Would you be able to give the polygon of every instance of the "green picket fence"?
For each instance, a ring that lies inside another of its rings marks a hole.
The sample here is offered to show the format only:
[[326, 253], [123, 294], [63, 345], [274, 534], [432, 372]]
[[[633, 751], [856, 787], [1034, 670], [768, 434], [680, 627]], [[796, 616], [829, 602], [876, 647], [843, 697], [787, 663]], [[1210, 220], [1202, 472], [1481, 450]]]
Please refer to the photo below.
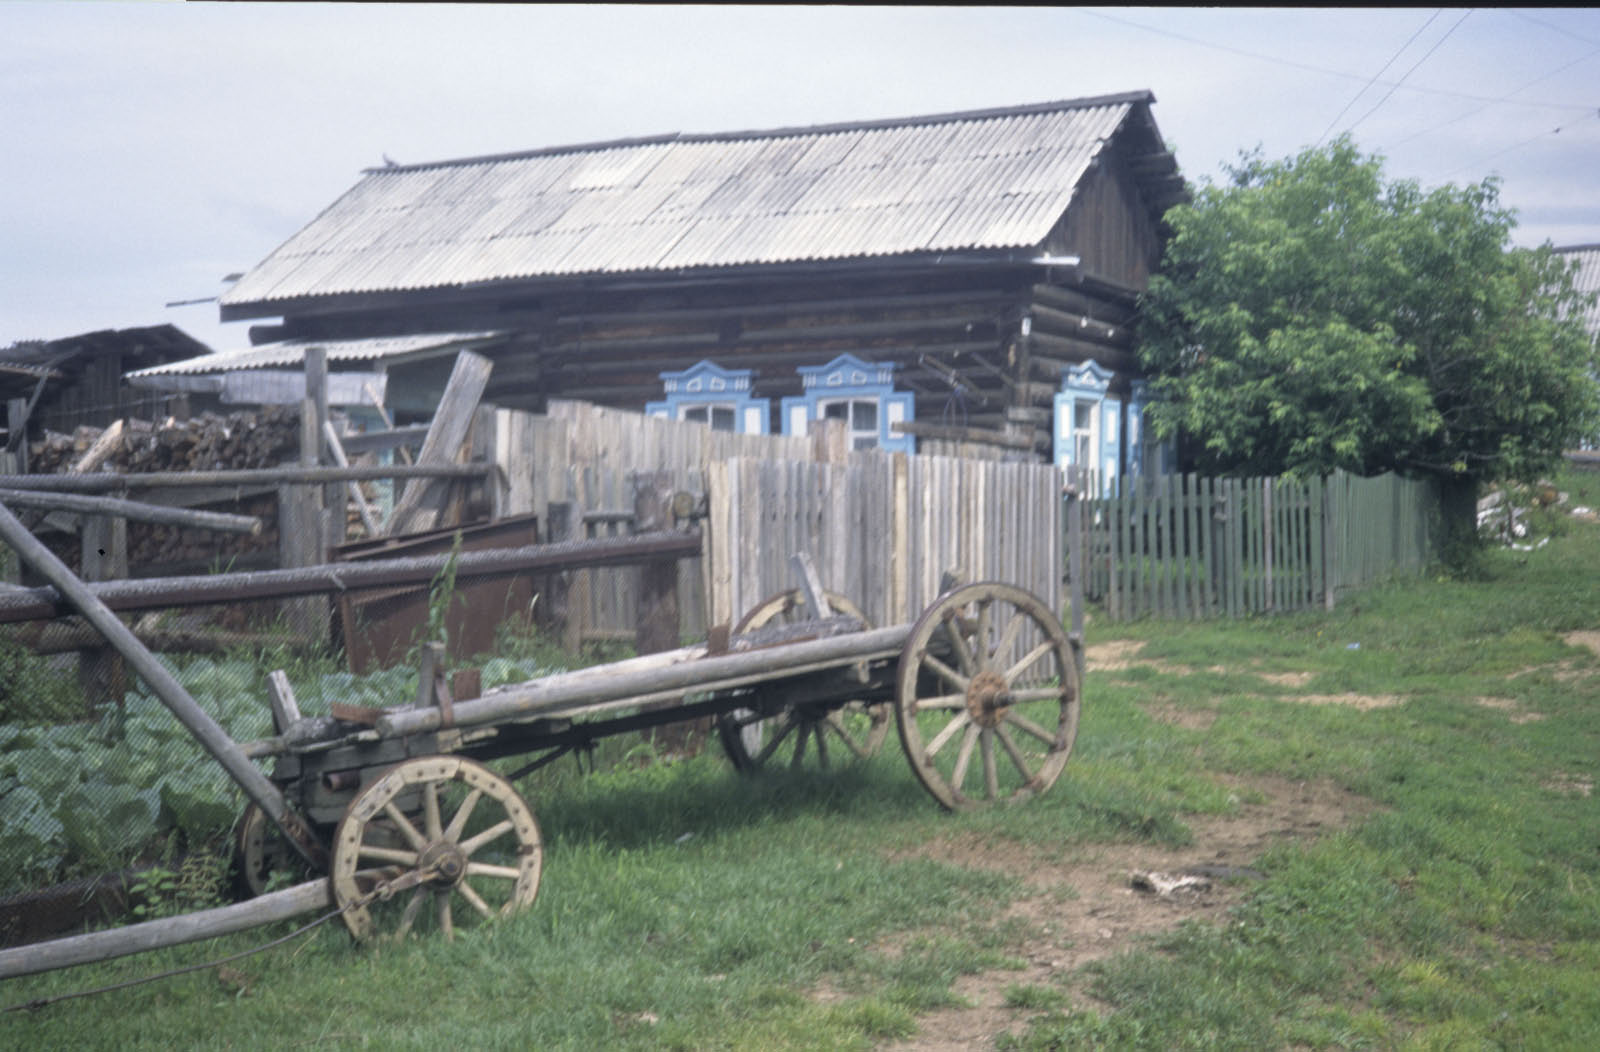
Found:
[[1296, 481], [1273, 477], [1229, 478], [1172, 475], [1134, 480], [1122, 496], [1077, 502], [1083, 521], [1085, 590], [1088, 598], [1102, 600], [1111, 619], [1228, 617], [1332, 605], [1338, 590], [1365, 584], [1389, 574], [1420, 569], [1436, 557], [1440, 528], [1439, 497], [1434, 485], [1390, 475], [1364, 479], [1339, 472], [1329, 478]]

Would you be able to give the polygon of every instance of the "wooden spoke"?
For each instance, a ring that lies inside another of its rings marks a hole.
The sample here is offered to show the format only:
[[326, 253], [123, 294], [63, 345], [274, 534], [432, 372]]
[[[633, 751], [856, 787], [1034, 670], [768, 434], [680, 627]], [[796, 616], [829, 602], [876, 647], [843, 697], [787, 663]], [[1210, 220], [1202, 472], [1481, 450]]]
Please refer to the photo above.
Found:
[[447, 891], [436, 892], [436, 898], [438, 909], [438, 919], [440, 931], [444, 934], [445, 938], [450, 939], [454, 938], [454, 927], [452, 910], [450, 900], [451, 896]]
[[363, 844], [360, 848], [360, 858], [365, 859], [372, 859], [397, 863], [408, 866], [415, 866], [419, 859], [419, 853], [414, 851], [406, 851], [384, 847], [379, 845]]
[[275, 874], [283, 874], [298, 878], [291, 883], [310, 878], [308, 866], [277, 827], [255, 803], [246, 806], [233, 832], [234, 887], [241, 897], [253, 897], [265, 893], [271, 885]]
[[758, 767], [767, 761], [786, 737], [796, 729], [797, 724], [789, 720], [786, 714], [768, 722], [776, 732], [773, 736], [771, 741], [764, 746], [754, 760], [754, 765]]
[[991, 652], [989, 645], [989, 630], [991, 607], [992, 603], [985, 601], [980, 601], [978, 607], [977, 624], [974, 634], [974, 641], [976, 646], [978, 667], [980, 671], [988, 669], [990, 665]]
[[409, 933], [429, 892], [426, 887], [417, 887], [411, 892], [404, 908], [395, 934], [398, 939], [403, 939], [405, 935]]
[[975, 724], [968, 724], [957, 756], [951, 778], [951, 784], [958, 791], [965, 781], [966, 774], [974, 747], [979, 737], [979, 727]]
[[458, 842], [479, 800], [483, 795], [482, 790], [474, 788], [467, 796], [452, 819], [450, 825], [443, 831], [443, 838], [453, 843]]
[[838, 714], [834, 712], [828, 714], [824, 722], [825, 727], [833, 732], [834, 736], [841, 742], [859, 759], [866, 759], [870, 754], [850, 733], [840, 720]]
[[485, 919], [492, 919], [493, 912], [486, 902], [464, 881], [455, 888], [459, 893], [478, 914]]
[[949, 684], [958, 690], [964, 692], [970, 688], [970, 678], [961, 675], [942, 661], [931, 655], [923, 655], [922, 663], [935, 672]]
[[424, 830], [429, 841], [436, 841], [442, 838], [443, 830], [440, 814], [438, 788], [437, 783], [428, 782], [422, 785]]
[[997, 660], [1003, 660], [1014, 645], [1021, 628], [1027, 623], [1027, 618], [1019, 612], [1013, 614], [1003, 630], [1000, 637], [996, 642], [993, 652]]
[[497, 824], [467, 840], [460, 842], [459, 847], [461, 854], [469, 858], [485, 845], [512, 831], [515, 827], [512, 820], [508, 819]]
[[[830, 737], [843, 742], [850, 753], [846, 759], [864, 760], [877, 753], [887, 735], [890, 716], [887, 704], [856, 701], [793, 705], [779, 709], [775, 700], [769, 698], [764, 706], [757, 700], [751, 708], [738, 709], [717, 718], [716, 727], [725, 752], [737, 770], [752, 774], [786, 757], [791, 770], [808, 766], [814, 754], [816, 767], [827, 769], [844, 754], [831, 746]], [[797, 589], [768, 598], [747, 613], [731, 633], [738, 636], [772, 624], [796, 624], [811, 617], [803, 592]], [[853, 602], [830, 591], [824, 595], [834, 613], [852, 617], [867, 625], [867, 619]], [[792, 752], [784, 747], [793, 735]]]
[[977, 664], [973, 657], [972, 651], [957, 624], [957, 618], [952, 617], [944, 622], [945, 633], [956, 655], [961, 672], [969, 676], [977, 670]]
[[[398, 938], [429, 927], [451, 937], [459, 924], [476, 925], [530, 906], [537, 892], [542, 862], [542, 844], [534, 815], [510, 783], [476, 761], [450, 755], [404, 760], [364, 787], [350, 803], [335, 833], [330, 878], [335, 900], [350, 931], [360, 939], [383, 933]], [[408, 876], [413, 883], [411, 891], [366, 901], [367, 893]], [[468, 908], [458, 911], [453, 903], [458, 896]], [[467, 884], [469, 874], [483, 882], [476, 886]]]
[[384, 806], [384, 813], [405, 838], [419, 852], [424, 849], [428, 841], [415, 827], [407, 817], [396, 807], [392, 801], [387, 801]]
[[1013, 683], [1020, 674], [1051, 652], [1053, 645], [1051, 641], [1047, 640], [1034, 648], [1015, 664], [1006, 670], [1004, 677], [1007, 684]]
[[932, 758], [954, 734], [970, 723], [970, 714], [963, 710], [927, 743], [925, 755]]
[[[1077, 669], [1071, 644], [1056, 614], [1040, 599], [1010, 585], [988, 582], [956, 588], [937, 599], [913, 625], [902, 650], [896, 687], [895, 716], [905, 752], [919, 780], [943, 806], [956, 810], [988, 802], [1017, 802], [1050, 788], [1065, 766], [1075, 739], [1080, 704]], [[970, 789], [967, 784], [975, 766], [982, 769], [982, 790]], [[1014, 662], [1012, 658], [1021, 641], [1028, 640], [1028, 652]], [[960, 737], [959, 748], [946, 747]]]
[[1045, 744], [1053, 747], [1057, 742], [1057, 737], [1013, 709], [1008, 711], [1005, 716], [1006, 722], [1016, 726]]
[[1001, 724], [993, 730], [1019, 773], [1025, 781], [1031, 781], [1033, 774], [1026, 759], [1011, 736], [1005, 725]]

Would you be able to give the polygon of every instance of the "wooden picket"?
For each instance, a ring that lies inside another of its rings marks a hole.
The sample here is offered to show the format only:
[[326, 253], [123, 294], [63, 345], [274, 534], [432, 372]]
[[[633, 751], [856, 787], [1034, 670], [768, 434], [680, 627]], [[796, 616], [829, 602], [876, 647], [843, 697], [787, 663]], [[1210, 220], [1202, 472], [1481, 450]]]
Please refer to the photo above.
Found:
[[1385, 475], [1367, 479], [1340, 473], [1303, 482], [1284, 478], [1205, 478], [1189, 474], [1132, 480], [1118, 496], [1079, 503], [1087, 554], [1086, 587], [1090, 597], [1104, 600], [1108, 616], [1118, 621], [1147, 616], [1167, 618], [1232, 617], [1332, 605], [1336, 593], [1392, 574], [1418, 571], [1437, 557], [1441, 528], [1438, 491], [1431, 483]]

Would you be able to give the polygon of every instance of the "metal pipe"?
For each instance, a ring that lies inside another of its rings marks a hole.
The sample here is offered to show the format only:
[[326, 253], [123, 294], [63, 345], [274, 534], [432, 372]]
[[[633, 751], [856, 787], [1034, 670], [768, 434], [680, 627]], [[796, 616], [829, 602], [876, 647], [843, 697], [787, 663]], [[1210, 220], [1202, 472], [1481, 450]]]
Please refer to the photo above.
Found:
[[96, 515], [106, 515], [136, 521], [253, 535], [260, 535], [263, 523], [258, 517], [225, 513], [201, 511], [124, 500], [117, 498], [82, 496], [62, 492], [54, 493], [26, 490], [0, 489], [0, 501], [8, 505]]
[[136, 953], [234, 933], [332, 906], [331, 884], [325, 879], [318, 879], [228, 906], [85, 934], [0, 950], [0, 980], [112, 959]]
[[200, 707], [181, 684], [99, 599], [5, 507], [0, 503], [0, 538], [17, 552], [20, 558], [52, 584], [71, 607], [85, 618], [125, 660], [251, 800], [267, 814], [314, 867], [323, 868], [323, 853], [275, 785], [250, 761], [216, 721]]
[[361, 467], [295, 467], [182, 472], [174, 471], [128, 474], [102, 473], [76, 475], [0, 475], [0, 488], [21, 489], [38, 491], [91, 493], [140, 488], [271, 485], [286, 484], [325, 484], [349, 481], [426, 478], [494, 479], [495, 464], [473, 464], [365, 466]]
[[[688, 690], [709, 692], [748, 685], [781, 676], [793, 675], [898, 655], [913, 626], [902, 625], [714, 657], [695, 657], [701, 648], [686, 648], [672, 653], [681, 657], [676, 663], [617, 674], [615, 667], [551, 676], [513, 687], [493, 691], [476, 700], [457, 703], [453, 708], [453, 726], [464, 727], [515, 718], [530, 718], [580, 703], [586, 707], [628, 702]], [[442, 715], [436, 707], [388, 713], [378, 719], [377, 729], [383, 738], [438, 730]]]
[[[112, 611], [135, 611], [343, 592], [357, 589], [427, 584], [449, 563], [449, 554], [330, 564], [274, 571], [102, 582], [82, 587]], [[457, 555], [456, 579], [519, 573], [546, 573], [579, 568], [628, 565], [664, 558], [697, 556], [702, 551], [699, 531], [669, 532], [464, 553]], [[0, 623], [49, 619], [71, 612], [69, 603], [51, 587], [0, 592]]]

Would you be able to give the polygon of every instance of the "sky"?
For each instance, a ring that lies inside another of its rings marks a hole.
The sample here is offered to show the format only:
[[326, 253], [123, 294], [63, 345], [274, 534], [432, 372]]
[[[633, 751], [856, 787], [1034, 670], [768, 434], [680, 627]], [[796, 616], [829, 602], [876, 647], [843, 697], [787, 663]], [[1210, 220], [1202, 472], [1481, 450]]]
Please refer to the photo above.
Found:
[[248, 322], [221, 324], [213, 301], [227, 277], [252, 268], [387, 157], [411, 163], [674, 132], [718, 132], [912, 116], [1150, 89], [1156, 122], [1190, 181], [1220, 180], [1244, 150], [1282, 159], [1347, 131], [1363, 151], [1384, 156], [1387, 175], [1431, 186], [1499, 178], [1502, 203], [1517, 210], [1516, 244], [1600, 244], [1600, 9], [849, 7], [240, 4], [0, 0], [0, 38], [10, 41], [0, 80], [0, 344], [170, 322], [218, 351], [248, 347]]

